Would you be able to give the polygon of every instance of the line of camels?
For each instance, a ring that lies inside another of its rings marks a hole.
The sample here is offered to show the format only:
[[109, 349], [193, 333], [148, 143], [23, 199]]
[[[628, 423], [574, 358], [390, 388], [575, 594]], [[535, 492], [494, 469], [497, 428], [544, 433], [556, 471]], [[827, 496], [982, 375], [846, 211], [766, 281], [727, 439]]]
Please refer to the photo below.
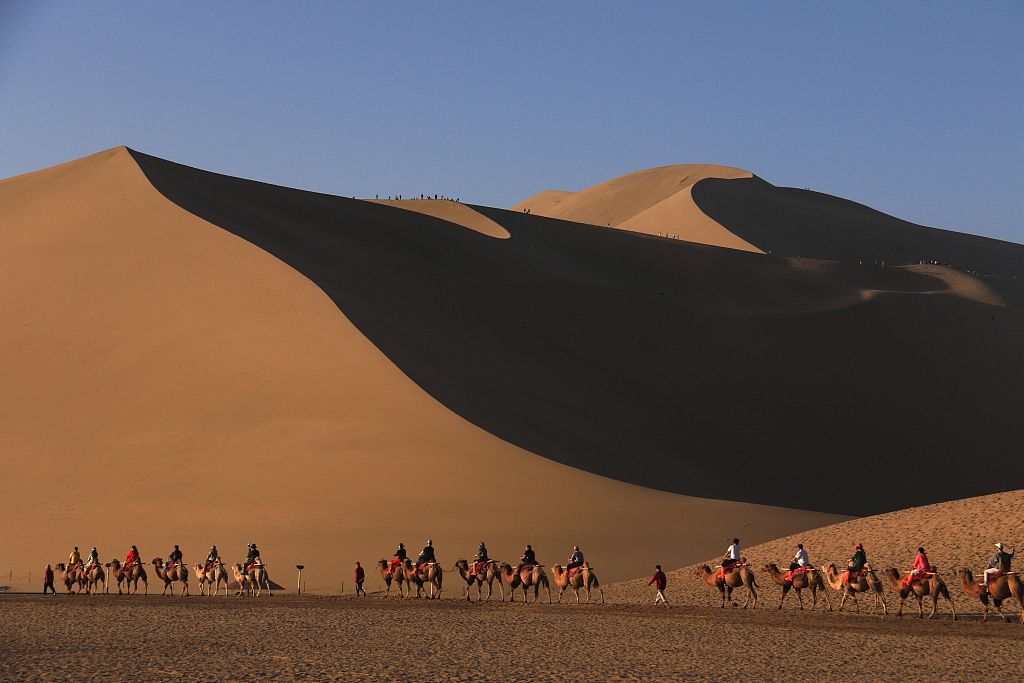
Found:
[[[533, 604], [539, 602], [541, 588], [547, 592], [548, 604], [552, 603], [551, 584], [543, 566], [538, 564], [525, 566], [518, 570], [508, 563], [487, 560], [479, 572], [473, 572], [472, 563], [463, 558], [456, 561], [453, 570], [458, 572], [462, 580], [464, 595], [467, 601], [471, 600], [471, 592], [475, 586], [478, 601], [490, 600], [493, 593], [493, 584], [497, 581], [502, 602], [505, 602], [505, 587], [509, 588], [509, 602], [514, 602], [516, 589], [522, 589], [524, 602], [529, 603], [529, 590], [533, 588]], [[377, 562], [379, 573], [386, 586], [385, 597], [389, 597], [393, 584], [396, 588], [400, 597], [412, 597], [412, 590], [415, 586], [417, 599], [422, 596], [425, 588], [429, 590], [427, 598], [441, 598], [444, 570], [437, 562], [427, 564], [423, 569], [418, 569], [407, 558], [392, 571], [389, 563], [385, 558]], [[601, 604], [605, 602], [603, 589], [596, 573], [585, 561], [578, 571], [571, 575], [558, 563], [550, 567], [558, 592], [556, 603], [560, 603], [567, 589], [573, 590], [577, 603], [581, 603], [580, 590], [585, 591], [587, 604], [591, 601], [592, 591], [596, 590], [600, 593]], [[487, 596], [483, 596], [483, 585], [487, 585]]]
[[[782, 595], [777, 608], [781, 610], [790, 590], [795, 591], [802, 611], [803, 607], [802, 591], [809, 589], [812, 597], [811, 611], [816, 608], [819, 590], [831, 612], [832, 606], [826, 585], [841, 594], [839, 609], [841, 613], [847, 599], [851, 598], [858, 613], [859, 609], [857, 594], [870, 593], [874, 601], [870, 613], [874, 614], [880, 604], [883, 614], [888, 615], [888, 611], [883, 593], [883, 582], [869, 563], [864, 571], [847, 584], [833, 562], [820, 569], [812, 568], [805, 572], [792, 575], [779, 569], [775, 563], [768, 563], [760, 569], [782, 588]], [[1009, 622], [1010, 618], [1001, 609], [1003, 602], [1014, 598], [1021, 610], [1019, 623], [1024, 624], [1024, 584], [1018, 572], [1010, 572], [990, 580], [986, 591], [980, 579], [976, 580], [969, 568], [960, 568], [955, 571], [965, 594], [980, 601], [983, 606], [983, 621], [987, 621], [991, 604], [1004, 621]], [[892, 567], [883, 573], [890, 589], [900, 597], [897, 617], [902, 617], [905, 600], [913, 596], [919, 605], [919, 619], [924, 617], [924, 599], [931, 596], [932, 608], [929, 619], [936, 616], [940, 596], [947, 601], [952, 612], [953, 620], [957, 619], [956, 608], [946, 584], [937, 571], [926, 574], [924, 578], [907, 586], [898, 569]], [[748, 592], [742, 608], [746, 608], [752, 599], [751, 609], [756, 609], [758, 598], [756, 576], [744, 557], [741, 563], [723, 577], [720, 568], [711, 569], [706, 563], [696, 569], [697, 576], [707, 585], [719, 591], [721, 598], [721, 607], [732, 601], [732, 590], [744, 587]]]
[[[119, 560], [115, 559], [107, 563], [94, 565], [88, 571], [79, 566], [69, 572], [65, 563], [59, 563], [54, 567], [69, 594], [82, 593], [91, 595], [99, 592], [110, 593], [111, 582], [115, 582], [118, 594], [136, 594], [142, 581], [144, 595], [148, 595], [148, 575], [145, 567], [140, 561], [126, 570]], [[260, 596], [265, 589], [272, 596], [271, 584], [266, 565], [258, 561], [246, 571], [237, 563], [231, 565], [231, 579], [236, 585], [236, 595]], [[226, 596], [229, 592], [229, 575], [226, 567], [221, 560], [208, 567], [202, 564], [193, 564], [191, 572], [198, 579], [201, 595], [217, 595], [222, 585]], [[181, 583], [181, 596], [188, 596], [190, 572], [187, 565], [175, 566], [168, 570], [162, 558], [151, 560], [156, 577], [164, 583], [161, 595], [174, 594], [175, 584]]]

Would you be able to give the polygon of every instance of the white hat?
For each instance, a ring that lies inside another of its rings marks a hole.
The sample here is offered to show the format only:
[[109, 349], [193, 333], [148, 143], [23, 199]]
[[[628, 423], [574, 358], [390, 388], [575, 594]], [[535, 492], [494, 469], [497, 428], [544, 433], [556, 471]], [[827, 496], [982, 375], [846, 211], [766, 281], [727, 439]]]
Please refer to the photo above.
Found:
[[1004, 545], [1000, 542], [997, 542], [994, 544], [996, 548], [1002, 550], [1003, 546]]

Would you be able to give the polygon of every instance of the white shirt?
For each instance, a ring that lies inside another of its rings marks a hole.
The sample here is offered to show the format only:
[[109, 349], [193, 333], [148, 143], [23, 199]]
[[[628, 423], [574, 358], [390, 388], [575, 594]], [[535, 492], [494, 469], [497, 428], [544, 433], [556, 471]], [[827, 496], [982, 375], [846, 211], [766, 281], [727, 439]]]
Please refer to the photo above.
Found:
[[809, 564], [809, 557], [807, 551], [804, 549], [799, 549], [797, 553], [795, 554], [794, 559], [797, 564], [802, 567]]
[[737, 561], [741, 559], [740, 550], [739, 544], [733, 544], [728, 547], [726, 554], [729, 559]]

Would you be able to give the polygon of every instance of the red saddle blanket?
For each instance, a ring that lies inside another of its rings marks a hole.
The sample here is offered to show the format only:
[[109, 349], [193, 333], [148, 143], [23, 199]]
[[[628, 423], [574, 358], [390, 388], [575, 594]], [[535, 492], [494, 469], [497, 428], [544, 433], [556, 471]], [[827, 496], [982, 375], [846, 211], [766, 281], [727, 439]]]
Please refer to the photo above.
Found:
[[991, 573], [987, 574], [988, 580], [989, 583], [1003, 576], [1002, 570], [993, 570]]
[[723, 581], [727, 575], [731, 573], [737, 569], [741, 566], [741, 562], [735, 562], [735, 563], [723, 565], [720, 570], [719, 576]]
[[905, 586], [910, 586], [916, 583], [920, 583], [922, 580], [927, 579], [937, 574], [937, 567], [931, 566], [922, 573], [918, 575], [914, 575], [912, 572], [907, 574], [904, 578], [903, 582]]
[[576, 575], [582, 571], [582, 567], [574, 567], [567, 570], [567, 578], [571, 579]]
[[796, 579], [804, 578], [808, 580], [807, 574], [814, 568], [810, 565], [806, 565], [806, 566], [787, 571], [785, 579], [791, 582]]
[[843, 583], [850, 583], [851, 577], [855, 582], [866, 574], [867, 570], [863, 569], [858, 571], [845, 573], [843, 577]]
[[472, 566], [471, 576], [476, 576], [476, 575], [485, 573], [488, 564], [485, 560], [484, 562], [474, 562]]

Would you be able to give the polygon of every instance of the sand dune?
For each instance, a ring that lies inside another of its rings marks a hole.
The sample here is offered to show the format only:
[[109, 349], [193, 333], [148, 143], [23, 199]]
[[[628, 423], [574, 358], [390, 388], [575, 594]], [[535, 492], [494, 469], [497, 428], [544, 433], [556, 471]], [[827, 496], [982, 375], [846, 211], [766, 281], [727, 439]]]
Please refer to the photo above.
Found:
[[625, 175], [578, 192], [544, 191], [514, 206], [511, 210], [528, 210], [534, 214], [589, 224], [615, 227], [648, 234], [674, 237], [690, 241], [755, 252], [761, 251], [710, 219], [696, 207], [691, 197], [691, 188], [705, 178], [749, 178], [753, 175], [743, 169], [707, 164], [685, 164], [659, 167]]
[[[389, 207], [230, 178], [134, 153], [150, 181], [173, 202], [277, 256], [319, 285], [364, 335], [418, 385], [450, 409], [491, 434], [539, 455], [611, 478], [683, 494], [858, 515], [1017, 487], [1024, 481], [1024, 463], [1013, 454], [1021, 439], [1019, 387], [1024, 381], [1024, 316], [1009, 284], [998, 294], [986, 293], [989, 281], [975, 285], [909, 268], [886, 268], [754, 254], [477, 206], [472, 208], [507, 229], [512, 238], [498, 241], [440, 220]], [[908, 490], [898, 476], [884, 477], [859, 501], [837, 494], [825, 479], [832, 462], [845, 462], [859, 475], [892, 470], [894, 461], [915, 469], [916, 485]], [[997, 480], [981, 468], [960, 469], [962, 458], [986, 453], [1005, 475]]]
[[[762, 539], [840, 519], [835, 515], [696, 498], [655, 491], [589, 474], [522, 450], [459, 417], [416, 385], [312, 281], [270, 253], [174, 205], [153, 188], [126, 149], [118, 148], [55, 168], [0, 182], [0, 347], [2, 462], [0, 516], [4, 521], [4, 572], [14, 571], [16, 588], [37, 581], [43, 564], [63, 560], [72, 545], [99, 547], [105, 560], [137, 543], [147, 561], [180, 543], [188, 561], [197, 561], [214, 542], [230, 560], [239, 560], [246, 542], [260, 543], [274, 579], [290, 587], [296, 562], [306, 564], [309, 589], [340, 590], [356, 559], [370, 564], [403, 540], [415, 551], [431, 536], [446, 564], [474, 551], [480, 538], [487, 540], [494, 558], [515, 559], [530, 541], [543, 561], [563, 560], [573, 542], [580, 543], [609, 578], [635, 576], [637, 560], [657, 552], [679, 565], [706, 555], [734, 523], [708, 527], [700, 518], [738, 519], [749, 536]], [[438, 292], [414, 289], [403, 273], [420, 269], [430, 278], [447, 278], [407, 255], [395, 239], [436, 245], [425, 256], [438, 259], [455, 244], [511, 244], [429, 216], [370, 203], [299, 193], [323, 204], [335, 235], [354, 229], [346, 208], [367, 212], [382, 241], [376, 254], [343, 237], [335, 245], [353, 247], [354, 261], [336, 249], [323, 252], [324, 268], [380, 273], [369, 283], [411, 304], [425, 304]], [[453, 309], [436, 320], [409, 318], [419, 329], [405, 327], [403, 309], [376, 309], [377, 325], [390, 326], [413, 346], [430, 346], [433, 329], [452, 335], [450, 320], [463, 314], [456, 301]], [[286, 235], [304, 226], [301, 210], [293, 219], [256, 203], [251, 206]], [[363, 288], [352, 288], [352, 297], [369, 297], [354, 309], [364, 321], [378, 303]], [[225, 191], [218, 206], [227, 218], [247, 197]], [[481, 342], [478, 336], [446, 340], [457, 350]], [[214, 193], [222, 188], [201, 184], [190, 189]], [[446, 371], [456, 381], [462, 377], [457, 364]]]
[[[788, 565], [798, 543], [804, 543], [813, 564], [823, 567], [830, 562], [843, 569], [853, 553], [853, 544], [862, 543], [875, 570], [885, 570], [895, 565], [902, 573], [912, 564], [918, 546], [925, 547], [932, 564], [938, 567], [952, 593], [958, 612], [977, 615], [981, 610], [980, 603], [963, 593], [955, 575], [956, 568], [969, 567], [977, 577], [995, 551], [993, 544], [997, 541], [1024, 548], [1024, 489], [912, 508], [853, 520], [799, 533], [747, 548], [743, 553], [758, 571], [767, 561]], [[716, 594], [695, 577], [693, 565], [668, 573], [672, 595], [679, 604], [712, 606], [719, 604], [713, 599]], [[616, 585], [610, 593], [623, 602], [647, 602], [654, 599], [645, 582], [634, 581]], [[782, 591], [765, 575], [757, 573], [765, 598], [758, 606], [777, 607]], [[898, 600], [886, 585], [885, 597], [891, 608], [897, 606]], [[913, 605], [913, 614], [917, 613], [916, 601], [905, 604], [905, 609]], [[795, 596], [789, 596], [789, 607], [796, 608]], [[1019, 608], [1014, 604], [1006, 609], [1019, 615]], [[709, 557], [708, 563], [713, 564], [718, 560]]]
[[450, 223], [463, 226], [489, 236], [505, 239], [509, 237], [508, 231], [494, 221], [466, 205], [459, 202], [448, 200], [440, 200], [423, 199], [419, 200], [373, 200], [377, 203], [420, 213], [444, 220]]

